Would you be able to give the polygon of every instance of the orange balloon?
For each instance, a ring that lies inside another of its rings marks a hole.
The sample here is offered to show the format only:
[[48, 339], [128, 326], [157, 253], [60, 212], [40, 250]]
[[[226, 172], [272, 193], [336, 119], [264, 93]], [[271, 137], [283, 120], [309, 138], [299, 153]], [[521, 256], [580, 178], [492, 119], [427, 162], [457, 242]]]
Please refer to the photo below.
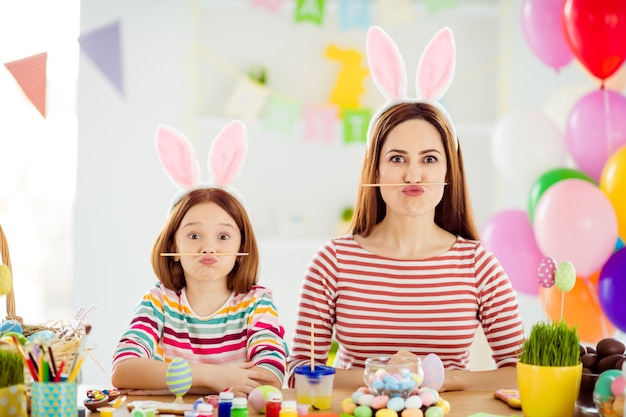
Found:
[[615, 332], [615, 328], [605, 315], [600, 305], [596, 285], [592, 281], [577, 277], [575, 285], [571, 291], [564, 293], [554, 286], [550, 288], [540, 287], [540, 298], [549, 319], [553, 321], [561, 320], [561, 309], [563, 316], [563, 320], [570, 326], [576, 325], [581, 343], [595, 345], [600, 340], [607, 337], [612, 337]]

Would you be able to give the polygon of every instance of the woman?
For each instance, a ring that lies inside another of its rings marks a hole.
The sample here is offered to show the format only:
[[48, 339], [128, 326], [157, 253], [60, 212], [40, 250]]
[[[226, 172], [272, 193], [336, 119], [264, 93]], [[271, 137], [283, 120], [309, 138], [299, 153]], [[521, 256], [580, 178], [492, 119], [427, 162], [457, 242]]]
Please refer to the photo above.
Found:
[[[314, 328], [315, 362], [325, 363], [333, 338], [339, 343], [336, 364], [335, 388], [354, 389], [363, 385], [363, 362], [369, 357], [380, 355], [418, 355], [437, 354], [445, 367], [445, 380], [441, 390], [492, 390], [515, 387], [517, 354], [523, 342], [523, 331], [515, 293], [505, 272], [495, 257], [480, 244], [472, 215], [466, 184], [461, 150], [450, 117], [438, 104], [427, 99], [392, 100], [375, 115], [372, 121], [350, 235], [329, 240], [312, 258], [304, 278], [291, 354], [288, 360], [288, 375], [292, 375], [295, 367], [309, 363], [312, 324]], [[473, 372], [468, 371], [469, 349], [479, 325], [484, 330], [497, 370]]]

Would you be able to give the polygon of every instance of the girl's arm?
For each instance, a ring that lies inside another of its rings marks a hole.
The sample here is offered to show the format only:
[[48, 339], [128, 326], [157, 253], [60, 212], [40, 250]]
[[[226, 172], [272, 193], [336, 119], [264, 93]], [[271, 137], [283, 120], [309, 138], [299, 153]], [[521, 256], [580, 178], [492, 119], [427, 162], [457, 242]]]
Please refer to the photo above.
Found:
[[451, 370], [446, 370], [444, 383], [440, 391], [473, 390], [488, 391], [495, 391], [499, 389], [517, 389], [517, 374], [515, 366], [508, 366], [493, 370], [479, 371]]

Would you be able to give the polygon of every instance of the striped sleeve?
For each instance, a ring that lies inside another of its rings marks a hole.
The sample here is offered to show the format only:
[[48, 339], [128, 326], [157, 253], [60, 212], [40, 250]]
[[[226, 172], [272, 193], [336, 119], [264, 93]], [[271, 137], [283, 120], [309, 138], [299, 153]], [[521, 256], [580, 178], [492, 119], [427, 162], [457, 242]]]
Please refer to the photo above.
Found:
[[273, 300], [272, 294], [270, 290], [260, 286], [256, 286], [251, 290], [254, 294], [253, 303], [249, 306], [248, 323], [248, 333], [247, 346], [251, 362], [272, 372], [283, 382], [286, 370], [286, 360], [288, 352], [287, 346], [284, 340], [284, 329], [279, 320], [278, 312]]
[[524, 340], [522, 321], [519, 314], [517, 296], [506, 273], [493, 254], [485, 250], [479, 243], [476, 248], [476, 272], [479, 291], [479, 318], [488, 343], [492, 351], [492, 356], [497, 367], [510, 366], [516, 366], [518, 355]]
[[159, 340], [163, 332], [164, 315], [163, 314], [163, 296], [157, 285], [148, 291], [142, 298], [135, 310], [134, 315], [129, 327], [120, 339], [113, 356], [113, 368], [118, 363], [126, 359], [133, 358], [147, 358], [162, 359], [162, 352], [159, 346]]

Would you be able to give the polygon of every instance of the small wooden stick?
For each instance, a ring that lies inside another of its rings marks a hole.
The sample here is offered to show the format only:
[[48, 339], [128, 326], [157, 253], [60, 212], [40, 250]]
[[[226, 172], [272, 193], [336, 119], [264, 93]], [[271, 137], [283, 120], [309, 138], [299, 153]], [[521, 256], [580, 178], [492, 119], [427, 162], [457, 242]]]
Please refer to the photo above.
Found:
[[361, 184], [361, 186], [366, 187], [372, 187], [393, 186], [416, 186], [433, 185], [437, 185], [441, 186], [443, 185], [447, 185], [447, 183], [443, 182], [433, 182], [431, 183], [417, 183], [413, 184], [407, 183], [391, 183], [379, 184], [381, 183], [373, 184]]
[[247, 256], [250, 254], [248, 253], [162, 253], [159, 255], [164, 256], [207, 256], [205, 255], [214, 256]]

